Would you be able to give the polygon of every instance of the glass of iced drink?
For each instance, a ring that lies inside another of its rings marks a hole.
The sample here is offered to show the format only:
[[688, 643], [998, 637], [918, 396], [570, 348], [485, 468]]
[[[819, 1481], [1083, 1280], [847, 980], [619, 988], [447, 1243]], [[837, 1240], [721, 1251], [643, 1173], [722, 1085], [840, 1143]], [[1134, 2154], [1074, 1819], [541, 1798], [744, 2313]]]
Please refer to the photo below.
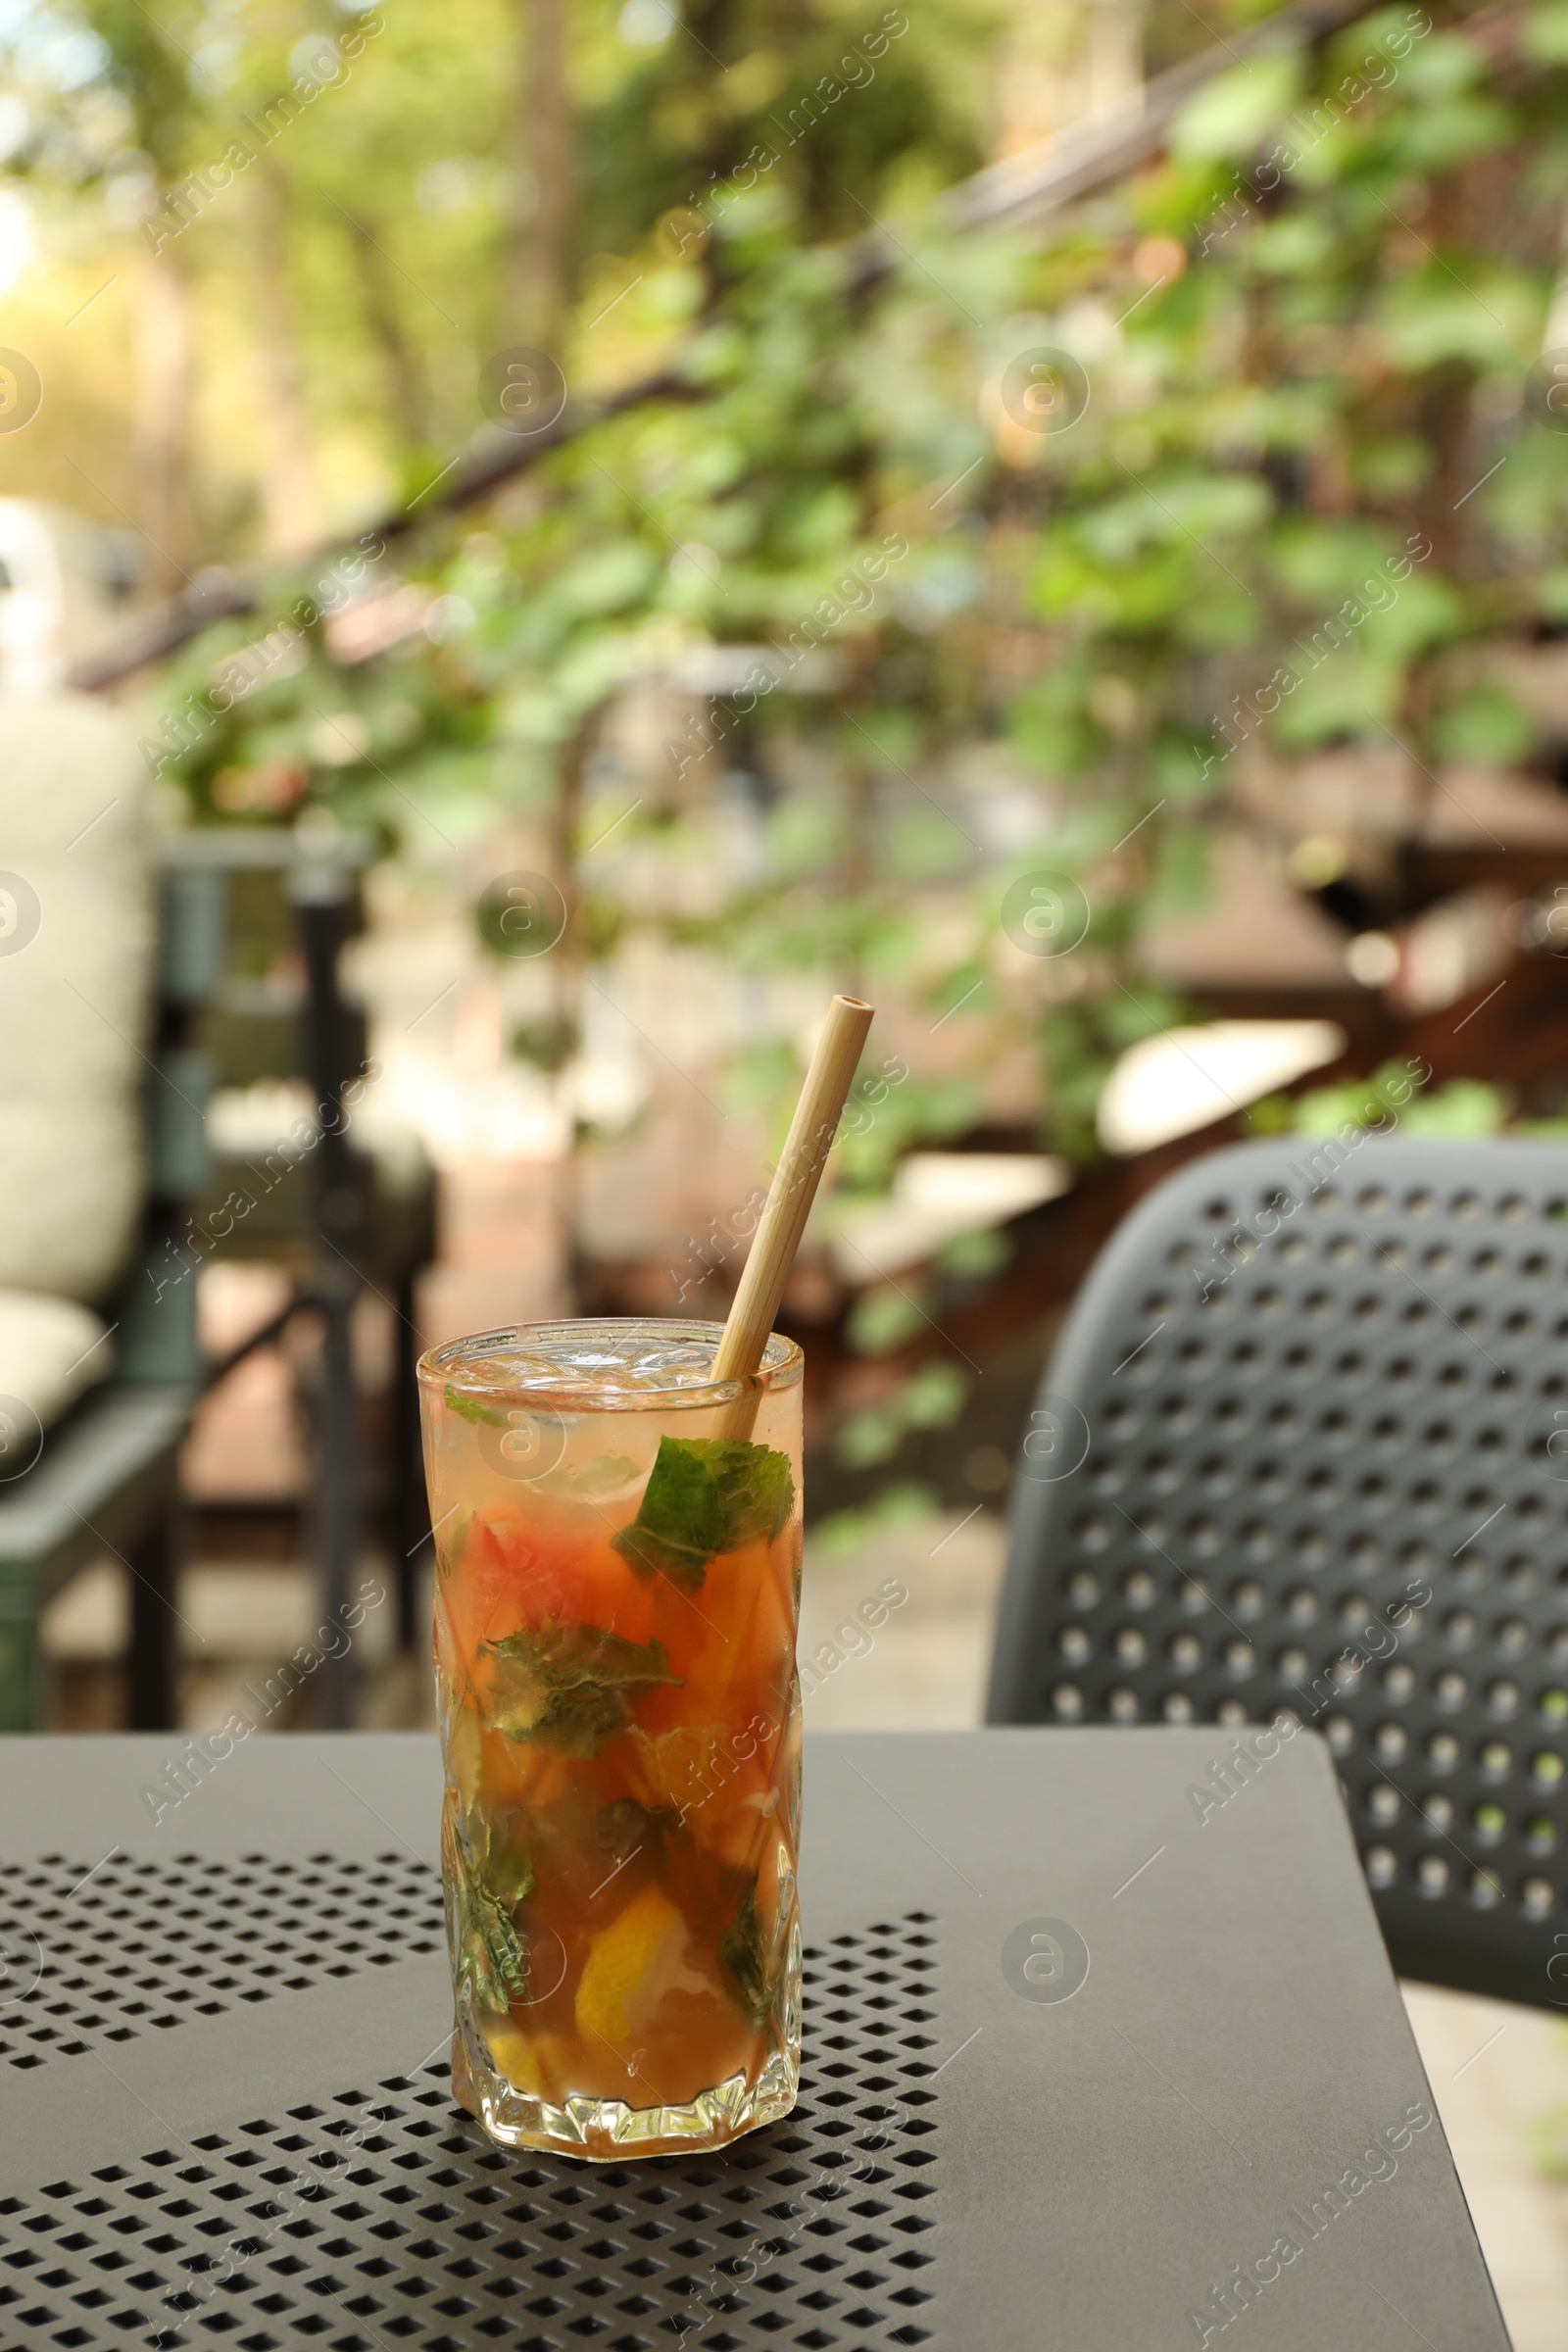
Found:
[[718, 1324], [575, 1319], [492, 1331], [434, 1349], [418, 1365], [435, 1552], [434, 1650], [444, 1769], [443, 1871], [455, 1989], [454, 2092], [497, 2143], [601, 2159], [712, 2147], [789, 2112], [799, 2066], [801, 1943], [796, 1891], [801, 1712], [795, 1659], [801, 1558], [802, 1351], [775, 1334], [756, 1375], [714, 1383]]

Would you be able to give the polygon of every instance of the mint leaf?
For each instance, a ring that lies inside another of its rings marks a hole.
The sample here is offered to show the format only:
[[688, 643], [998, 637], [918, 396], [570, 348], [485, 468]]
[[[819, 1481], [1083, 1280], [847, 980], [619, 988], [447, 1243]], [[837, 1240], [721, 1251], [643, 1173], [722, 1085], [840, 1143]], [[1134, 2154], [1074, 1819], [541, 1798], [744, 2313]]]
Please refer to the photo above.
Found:
[[496, 1662], [484, 1714], [489, 1725], [512, 1739], [536, 1743], [564, 1756], [582, 1757], [597, 1755], [606, 1741], [625, 1730], [630, 1702], [642, 1691], [659, 1685], [678, 1685], [681, 1678], [669, 1673], [667, 1652], [658, 1640], [644, 1647], [595, 1626], [566, 1626], [549, 1620], [537, 1629], [524, 1629], [479, 1647]]
[[445, 1520], [444, 1529], [432, 1530], [437, 1579], [443, 1582], [451, 1576], [464, 1550], [467, 1532], [473, 1517], [472, 1511], [461, 1511]]
[[744, 1441], [701, 1440], [688, 1442], [693, 1452], [705, 1463], [718, 1491], [723, 1518], [722, 1551], [733, 1549], [760, 1537], [770, 1542], [788, 1518], [794, 1502], [794, 1485], [788, 1456], [783, 1452]]
[[528, 1961], [510, 1916], [499, 1906], [480, 1898], [472, 1901], [464, 1948], [467, 1976], [481, 2007], [505, 2014], [514, 1998], [525, 1998], [528, 1986]]
[[662, 1572], [687, 1592], [701, 1589], [708, 1562], [722, 1548], [724, 1518], [718, 1488], [694, 1445], [663, 1437], [634, 1522], [612, 1539], [613, 1545], [640, 1574]]
[[754, 2027], [761, 2028], [771, 2011], [776, 1987], [756, 1904], [756, 1883], [755, 1876], [734, 1921], [719, 1938], [718, 1956], [730, 1980], [731, 1988]]
[[476, 1865], [464, 1835], [452, 1839], [459, 1863], [461, 1923], [460, 1943], [464, 1971], [480, 2005], [494, 2011], [506, 2013], [513, 1998], [524, 1998], [528, 1985], [528, 1956], [511, 1915], [511, 1905], [522, 1900], [535, 1883], [530, 1864], [509, 1853], [497, 1858], [499, 1869], [491, 1866], [487, 1836], [485, 1870]]
[[445, 1386], [444, 1395], [447, 1406], [461, 1417], [475, 1425], [507, 1426], [507, 1417], [503, 1412], [484, 1405], [475, 1398], [464, 1396], [449, 1383]]
[[535, 1886], [535, 1873], [526, 1855], [491, 1835], [487, 1839], [483, 1861], [478, 1872], [478, 1881], [484, 1894], [511, 1910], [525, 1899]]
[[635, 1520], [612, 1539], [612, 1544], [640, 1575], [663, 1574], [688, 1593], [701, 1589], [710, 1559], [761, 1536], [770, 1541], [787, 1519], [796, 1497], [788, 1455], [776, 1450], [740, 1440], [677, 1440], [663, 1437]]

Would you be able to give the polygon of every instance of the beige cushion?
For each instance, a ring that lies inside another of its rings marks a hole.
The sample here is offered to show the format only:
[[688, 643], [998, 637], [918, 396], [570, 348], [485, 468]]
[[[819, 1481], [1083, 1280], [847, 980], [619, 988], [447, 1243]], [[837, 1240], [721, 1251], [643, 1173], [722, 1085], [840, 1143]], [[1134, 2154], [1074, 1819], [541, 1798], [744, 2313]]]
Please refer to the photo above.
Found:
[[[100, 1317], [74, 1301], [18, 1290], [0, 1289], [0, 1425], [14, 1418], [7, 1410], [8, 1400], [19, 1401], [46, 1428], [61, 1417], [77, 1396], [108, 1373], [112, 1365], [112, 1344]], [[6, 1442], [4, 1426], [0, 1426], [0, 1445]]]
[[0, 868], [20, 877], [27, 894], [21, 924], [0, 907], [0, 1285], [99, 1299], [125, 1264], [142, 1195], [141, 1137], [146, 1011], [153, 932], [152, 895], [142, 831], [146, 771], [133, 732], [121, 714], [84, 696], [0, 697]]

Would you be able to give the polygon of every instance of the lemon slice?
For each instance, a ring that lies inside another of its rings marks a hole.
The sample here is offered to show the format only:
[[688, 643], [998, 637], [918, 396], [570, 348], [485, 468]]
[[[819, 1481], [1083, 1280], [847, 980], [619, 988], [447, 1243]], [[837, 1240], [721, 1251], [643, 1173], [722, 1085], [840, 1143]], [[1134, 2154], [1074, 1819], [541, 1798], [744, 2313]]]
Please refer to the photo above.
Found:
[[683, 1962], [689, 1934], [683, 1914], [660, 1888], [650, 1886], [634, 1896], [610, 1925], [593, 1937], [575, 1995], [575, 2018], [579, 2033], [622, 2049], [670, 1990], [689, 1976]]
[[494, 2067], [514, 2089], [527, 2095], [546, 2097], [553, 2095], [549, 2076], [559, 2072], [562, 2049], [560, 2037], [527, 2034], [513, 2027], [486, 2023], [481, 2032]]

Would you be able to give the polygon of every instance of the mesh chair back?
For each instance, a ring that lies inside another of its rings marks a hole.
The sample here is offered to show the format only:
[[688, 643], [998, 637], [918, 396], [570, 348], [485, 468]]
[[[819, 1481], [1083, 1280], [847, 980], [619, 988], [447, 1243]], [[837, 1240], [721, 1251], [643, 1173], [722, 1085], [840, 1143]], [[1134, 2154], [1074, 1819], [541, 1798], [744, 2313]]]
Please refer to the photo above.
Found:
[[1563, 1850], [1568, 1715], [1568, 1152], [1548, 1143], [1346, 1140], [1254, 1143], [1203, 1157], [1162, 1185], [1127, 1219], [1095, 1267], [1066, 1328], [1023, 1443], [989, 1706], [991, 1722], [1215, 1723], [1214, 1804], [1224, 1804], [1261, 1765], [1242, 1729], [1286, 1711], [1328, 1738], [1392, 1958], [1404, 1973], [1521, 2000], [1568, 2006], [1568, 1859]]

